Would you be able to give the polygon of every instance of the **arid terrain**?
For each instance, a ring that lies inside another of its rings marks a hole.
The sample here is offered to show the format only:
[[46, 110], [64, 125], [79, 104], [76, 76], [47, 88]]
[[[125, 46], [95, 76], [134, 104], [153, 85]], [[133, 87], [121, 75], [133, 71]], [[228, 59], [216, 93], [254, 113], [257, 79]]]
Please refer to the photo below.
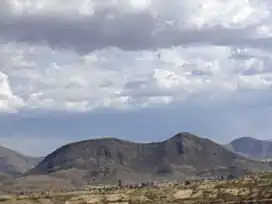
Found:
[[[8, 204], [59, 204], [116, 203], [182, 203], [186, 203], [237, 202], [241, 200], [257, 199], [268, 202], [272, 202], [272, 175], [260, 172], [272, 171], [272, 163], [259, 161], [244, 157], [212, 141], [189, 133], [183, 132], [175, 135], [166, 140], [152, 143], [136, 143], [115, 138], [105, 138], [82, 141], [65, 145], [48, 155], [35, 165], [29, 162], [23, 169], [16, 170], [16, 160], [11, 160], [15, 154], [22, 158], [19, 154], [4, 149], [7, 156], [3, 156], [3, 160], [8, 161], [2, 164], [4, 170], [0, 175], [0, 202]], [[20, 162], [18, 167], [22, 166]]]
[[123, 187], [111, 186], [86, 186], [85, 188], [72, 191], [53, 192], [51, 191], [39, 193], [13, 194], [8, 194], [2, 193], [0, 197], [0, 202], [4, 204], [94, 204], [98, 203], [117, 204], [136, 204], [141, 203], [145, 204], [186, 203], [254, 203], [257, 199], [259, 203], [272, 203], [272, 173], [264, 173], [259, 175], [250, 175], [231, 180], [227, 179], [223, 180], [208, 180], [188, 181], [184, 183], [158, 183], [153, 186], [143, 187], [127, 186]]

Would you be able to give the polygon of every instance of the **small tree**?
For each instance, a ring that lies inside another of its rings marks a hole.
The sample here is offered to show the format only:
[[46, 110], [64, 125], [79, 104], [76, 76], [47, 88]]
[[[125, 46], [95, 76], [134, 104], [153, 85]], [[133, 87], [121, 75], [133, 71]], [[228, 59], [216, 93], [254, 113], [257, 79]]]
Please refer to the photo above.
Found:
[[190, 181], [186, 180], [188, 181], [185, 181], [185, 185], [187, 186], [191, 184]]
[[122, 182], [122, 180], [118, 180], [118, 187], [121, 188], [123, 187]]

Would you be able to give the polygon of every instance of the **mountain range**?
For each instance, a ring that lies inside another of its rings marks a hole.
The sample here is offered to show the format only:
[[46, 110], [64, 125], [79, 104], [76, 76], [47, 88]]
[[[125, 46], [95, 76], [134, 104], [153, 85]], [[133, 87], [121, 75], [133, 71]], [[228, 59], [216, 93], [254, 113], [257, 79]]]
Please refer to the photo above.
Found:
[[42, 159], [43, 158], [40, 158], [25, 156], [17, 152], [4, 147], [0, 147], [0, 173], [10, 174], [15, 175], [21, 174], [26, 172], [30, 169], [37, 165]]
[[264, 160], [266, 159], [271, 160], [272, 158], [272, 141], [268, 140], [260, 140], [250, 137], [243, 137], [236, 139], [229, 143], [230, 144], [225, 145], [226, 148], [232, 151], [242, 155], [249, 158], [253, 159]]
[[224, 146], [207, 139], [185, 132], [175, 135], [164, 141], [148, 143], [139, 143], [113, 138], [92, 139], [68, 144], [61, 147], [48, 155], [44, 158], [35, 158], [27, 157], [3, 147], [0, 153], [2, 159], [0, 171], [9, 174], [16, 174], [21, 173], [21, 176], [11, 179], [3, 179], [1, 188], [15, 187], [18, 189], [26, 188], [30, 189], [47, 184], [51, 188], [58, 185], [61, 189], [64, 186], [79, 186], [90, 184], [107, 183], [116, 184], [119, 179], [126, 183], [138, 183], [143, 181], [164, 180], [183, 180], [191, 177], [216, 176], [233, 174], [238, 176], [251, 171], [261, 171], [271, 169], [272, 165], [264, 162], [250, 159], [234, 152], [245, 150], [236, 145], [237, 141], [232, 141], [232, 148], [230, 151], [230, 145]]
[[143, 180], [158, 180], [162, 179], [177, 180], [188, 178], [190, 176], [194, 177], [203, 173], [212, 171], [221, 174], [227, 174], [231, 171], [234, 174], [241, 174], [248, 170], [260, 170], [264, 168], [263, 163], [247, 159], [226, 149], [222, 146], [208, 139], [198, 137], [192, 134], [184, 132], [185, 133], [179, 133], [164, 141], [149, 143], [138, 143], [112, 138], [94, 139], [68, 144], [58, 149], [47, 156], [35, 167], [28, 172], [29, 175], [52, 175], [57, 177], [73, 179], [73, 183], [78, 183], [78, 181], [83, 181], [87, 183], [115, 183], [120, 179], [127, 183], [134, 182], [140, 182]]

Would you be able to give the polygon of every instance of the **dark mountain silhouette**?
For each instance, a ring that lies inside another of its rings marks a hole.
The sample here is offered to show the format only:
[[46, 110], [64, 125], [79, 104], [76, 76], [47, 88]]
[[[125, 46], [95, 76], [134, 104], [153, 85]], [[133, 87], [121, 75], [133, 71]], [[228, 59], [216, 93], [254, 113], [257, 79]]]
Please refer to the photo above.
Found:
[[38, 158], [25, 156], [19, 153], [4, 147], [0, 147], [0, 172], [3, 176], [3, 174], [12, 175], [16, 175], [24, 173], [35, 166], [36, 165], [42, 160], [42, 158]]
[[188, 133], [180, 133], [167, 140], [161, 142], [145, 143], [135, 143], [114, 138], [108, 138], [88, 140], [65, 145], [48, 155], [35, 167], [28, 172], [28, 175], [49, 175], [72, 180], [73, 183], [81, 185], [83, 181], [87, 183], [93, 182], [104, 183], [116, 182], [119, 179], [129, 182], [139, 182], [143, 180], [163, 179], [176, 180], [198, 175], [201, 172], [206, 172], [210, 170], [215, 174], [217, 169], [225, 169], [226, 174], [230, 168], [232, 172], [242, 172], [248, 169], [253, 170], [259, 170], [265, 168], [262, 162], [253, 161], [245, 158], [230, 151], [208, 139], [204, 139]]
[[227, 148], [230, 150], [243, 155], [250, 158], [259, 159], [271, 159], [272, 157], [272, 141], [266, 140], [259, 140], [254, 138], [248, 137], [244, 137], [240, 138], [233, 140], [230, 144], [226, 145], [226, 149]]

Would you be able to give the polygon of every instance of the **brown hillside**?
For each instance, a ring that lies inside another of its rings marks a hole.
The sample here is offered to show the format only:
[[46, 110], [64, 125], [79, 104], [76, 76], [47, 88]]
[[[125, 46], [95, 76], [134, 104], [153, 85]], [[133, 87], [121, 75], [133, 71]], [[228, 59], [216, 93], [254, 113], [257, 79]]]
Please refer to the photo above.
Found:
[[164, 141], [144, 144], [121, 140], [113, 138], [97, 139], [68, 144], [58, 149], [49, 155], [33, 169], [29, 171], [29, 175], [49, 174], [53, 176], [70, 179], [77, 184], [97, 182], [100, 183], [108, 183], [115, 182], [119, 179], [129, 182], [139, 182], [143, 180], [161, 179], [182, 179], [188, 176], [193, 176], [197, 175], [201, 172], [212, 170], [216, 175], [216, 169], [231, 169], [232, 172], [242, 173], [246, 169], [254, 170], [263, 169], [264, 165], [260, 162], [249, 160], [242, 157], [207, 139], [200, 138], [189, 133], [180, 133]]

